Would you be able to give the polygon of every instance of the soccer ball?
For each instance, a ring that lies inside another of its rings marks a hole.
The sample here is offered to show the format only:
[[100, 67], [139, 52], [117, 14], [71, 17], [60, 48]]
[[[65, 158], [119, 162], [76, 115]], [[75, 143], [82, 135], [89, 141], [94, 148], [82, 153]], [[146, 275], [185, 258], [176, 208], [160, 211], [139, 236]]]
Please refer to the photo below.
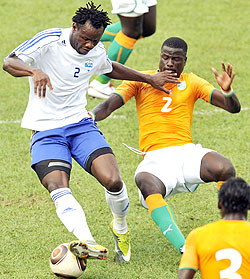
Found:
[[78, 258], [71, 253], [68, 248], [69, 243], [64, 243], [59, 245], [53, 250], [49, 259], [50, 268], [55, 275], [62, 278], [70, 278], [72, 279], [77, 278], [82, 275], [86, 268], [87, 263], [86, 259], [82, 259]]

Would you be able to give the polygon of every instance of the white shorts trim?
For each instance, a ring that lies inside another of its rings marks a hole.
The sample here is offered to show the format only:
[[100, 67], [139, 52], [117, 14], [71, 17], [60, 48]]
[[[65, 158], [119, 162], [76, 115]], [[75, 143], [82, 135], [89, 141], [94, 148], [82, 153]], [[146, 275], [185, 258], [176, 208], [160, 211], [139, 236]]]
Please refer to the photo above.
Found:
[[136, 17], [140, 16], [149, 11], [149, 7], [153, 6], [157, 4], [157, 0], [111, 0], [112, 6], [113, 8], [111, 12], [113, 14], [118, 14], [127, 17]]
[[[139, 172], [147, 172], [152, 174], [158, 178], [162, 181], [166, 188], [166, 194], [164, 200], [175, 194], [179, 193], [190, 192], [194, 192], [197, 188], [199, 184], [204, 183], [200, 177], [200, 171], [201, 161], [203, 157], [206, 153], [214, 151], [215, 150], [204, 148], [199, 144], [187, 143], [186, 145], [169, 147], [147, 152], [142, 162], [138, 166], [135, 173], [135, 177]], [[139, 190], [139, 199], [144, 207], [147, 207], [142, 195]]]

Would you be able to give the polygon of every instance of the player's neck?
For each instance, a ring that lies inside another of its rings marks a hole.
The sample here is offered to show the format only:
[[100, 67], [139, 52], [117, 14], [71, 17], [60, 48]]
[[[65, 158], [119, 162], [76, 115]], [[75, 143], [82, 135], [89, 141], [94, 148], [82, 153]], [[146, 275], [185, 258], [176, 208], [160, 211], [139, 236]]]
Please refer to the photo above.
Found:
[[246, 221], [246, 219], [247, 219], [245, 215], [241, 213], [229, 213], [227, 214], [226, 214], [223, 216], [223, 220], [241, 220]]

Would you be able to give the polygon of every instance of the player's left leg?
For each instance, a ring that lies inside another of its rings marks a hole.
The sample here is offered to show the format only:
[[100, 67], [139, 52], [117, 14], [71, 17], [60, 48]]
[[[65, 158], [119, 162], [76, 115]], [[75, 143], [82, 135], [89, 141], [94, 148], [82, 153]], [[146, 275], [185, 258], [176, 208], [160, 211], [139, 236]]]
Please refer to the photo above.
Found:
[[128, 211], [129, 205], [129, 201], [127, 193], [126, 185], [122, 180], [120, 174], [117, 163], [113, 154], [104, 154], [99, 156], [92, 161], [91, 170], [92, 175], [106, 188], [105, 191], [106, 201], [110, 208], [113, 215], [113, 220], [110, 225], [111, 230], [113, 234], [115, 241], [115, 260], [119, 262], [128, 262], [130, 259], [131, 253], [129, 232], [126, 220], [126, 216]]
[[235, 177], [235, 169], [230, 160], [219, 153], [215, 152], [209, 152], [203, 156], [201, 163], [200, 174], [201, 179], [205, 182], [210, 182], [214, 181], [217, 182], [218, 186], [218, 190], [219, 190], [224, 181], [232, 177]]

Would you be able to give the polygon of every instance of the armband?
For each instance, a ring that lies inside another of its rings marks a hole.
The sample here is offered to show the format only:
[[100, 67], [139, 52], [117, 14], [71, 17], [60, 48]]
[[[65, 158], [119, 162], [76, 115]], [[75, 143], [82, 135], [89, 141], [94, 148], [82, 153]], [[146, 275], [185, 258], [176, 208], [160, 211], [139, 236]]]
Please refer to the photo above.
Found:
[[230, 96], [231, 98], [234, 93], [233, 89], [234, 88], [230, 87], [230, 91], [225, 92], [227, 91], [225, 91], [221, 88], [220, 88], [223, 95], [228, 98], [229, 98]]
[[96, 117], [95, 114], [93, 112], [89, 111], [88, 113], [93, 120], [94, 122]]

